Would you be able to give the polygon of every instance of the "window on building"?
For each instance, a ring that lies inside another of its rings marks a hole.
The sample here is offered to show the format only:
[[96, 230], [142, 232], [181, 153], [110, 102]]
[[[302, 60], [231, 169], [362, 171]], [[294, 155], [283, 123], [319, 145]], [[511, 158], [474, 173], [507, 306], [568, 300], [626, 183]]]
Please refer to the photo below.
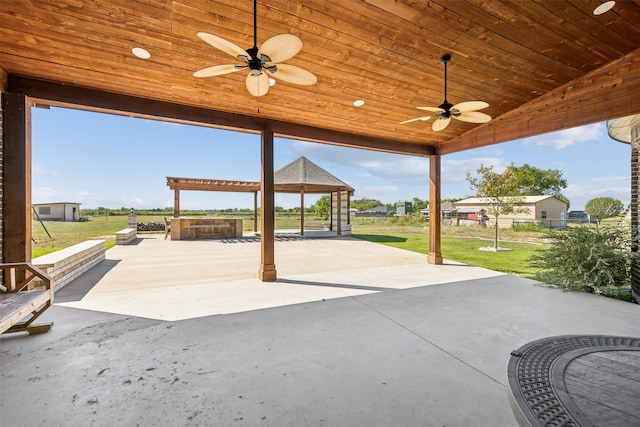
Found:
[[545, 211], [541, 211], [541, 217], [542, 219], [546, 219], [547, 217], [547, 212]]
[[42, 206], [38, 208], [38, 213], [42, 215], [50, 215], [51, 213], [51, 208], [48, 206]]

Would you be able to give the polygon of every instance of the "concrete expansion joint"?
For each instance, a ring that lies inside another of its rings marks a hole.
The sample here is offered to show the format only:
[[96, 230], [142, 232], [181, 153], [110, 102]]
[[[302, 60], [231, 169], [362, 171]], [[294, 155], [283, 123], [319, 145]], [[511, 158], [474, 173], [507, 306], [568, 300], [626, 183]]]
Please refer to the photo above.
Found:
[[468, 367], [498, 384], [506, 388], [506, 384], [496, 379], [447, 350], [409, 327], [396, 320], [367, 304], [355, 296], [350, 297], [369, 309], [397, 325], [408, 332], [434, 347]]

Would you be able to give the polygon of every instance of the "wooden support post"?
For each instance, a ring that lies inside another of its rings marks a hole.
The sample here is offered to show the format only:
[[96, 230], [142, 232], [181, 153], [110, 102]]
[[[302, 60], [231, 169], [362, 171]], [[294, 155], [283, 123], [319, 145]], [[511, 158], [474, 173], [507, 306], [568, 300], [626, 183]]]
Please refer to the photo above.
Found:
[[174, 208], [173, 217], [176, 218], [180, 217], [180, 193], [178, 188], [177, 187], [174, 191]]
[[351, 224], [350, 220], [351, 214], [350, 200], [351, 194], [348, 190], [346, 193], [347, 201], [347, 224]]
[[342, 193], [341, 190], [337, 190], [337, 235], [341, 235], [342, 233], [342, 225], [341, 214], [342, 216], [341, 207], [342, 207], [341, 198]]
[[4, 235], [3, 242], [3, 263], [31, 262], [31, 250], [32, 225], [31, 170], [32, 165], [31, 152], [31, 108], [25, 95], [7, 92], [3, 94], [3, 133], [3, 204]]
[[330, 223], [329, 230], [332, 231], [334, 230], [334, 225], [333, 218], [334, 220], [333, 209], [333, 192], [332, 192], [328, 195], [330, 195], [330, 208], [329, 213]]
[[439, 155], [432, 155], [430, 158], [430, 191], [429, 210], [430, 214], [429, 223], [429, 252], [427, 258], [428, 264], [442, 264], [443, 260], [441, 252], [441, 159]]
[[305, 210], [304, 201], [304, 189], [301, 189], [300, 196], [301, 215], [300, 230], [300, 235], [304, 237], [304, 208]]
[[261, 185], [260, 189], [261, 193], [261, 263], [259, 273], [259, 279], [262, 281], [275, 281], [277, 277], [275, 262], [275, 213], [274, 158], [273, 143], [274, 141], [273, 132], [269, 130], [263, 130], [261, 134]]
[[254, 191], [254, 220], [253, 231], [257, 233], [258, 227], [258, 200], [257, 191]]

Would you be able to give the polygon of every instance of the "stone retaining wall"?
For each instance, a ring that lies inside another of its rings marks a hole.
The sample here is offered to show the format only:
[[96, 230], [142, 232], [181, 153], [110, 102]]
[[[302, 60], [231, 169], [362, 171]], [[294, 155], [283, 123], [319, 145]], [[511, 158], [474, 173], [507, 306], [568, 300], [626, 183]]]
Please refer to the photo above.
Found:
[[106, 245], [106, 240], [88, 240], [56, 252], [50, 253], [33, 259], [31, 263], [45, 272], [52, 279], [54, 290], [58, 290], [100, 262], [105, 259]]

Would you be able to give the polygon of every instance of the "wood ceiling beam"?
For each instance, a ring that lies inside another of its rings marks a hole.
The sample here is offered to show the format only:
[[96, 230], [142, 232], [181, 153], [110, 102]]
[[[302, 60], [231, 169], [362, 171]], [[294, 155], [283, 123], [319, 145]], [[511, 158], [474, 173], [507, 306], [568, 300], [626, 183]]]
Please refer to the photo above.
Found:
[[640, 112], [640, 48], [619, 59], [607, 64], [496, 118], [487, 124], [481, 125], [462, 135], [444, 143], [437, 147], [437, 153], [443, 155], [533, 136], [631, 115]]
[[147, 99], [69, 85], [9, 75], [8, 92], [27, 95], [37, 104], [70, 108], [142, 118], [169, 121], [186, 124], [192, 124], [223, 129], [256, 133], [269, 129], [275, 136], [299, 140], [392, 153], [427, 157], [436, 153], [433, 146], [405, 141], [371, 137], [268, 119], [257, 116], [238, 114]]

